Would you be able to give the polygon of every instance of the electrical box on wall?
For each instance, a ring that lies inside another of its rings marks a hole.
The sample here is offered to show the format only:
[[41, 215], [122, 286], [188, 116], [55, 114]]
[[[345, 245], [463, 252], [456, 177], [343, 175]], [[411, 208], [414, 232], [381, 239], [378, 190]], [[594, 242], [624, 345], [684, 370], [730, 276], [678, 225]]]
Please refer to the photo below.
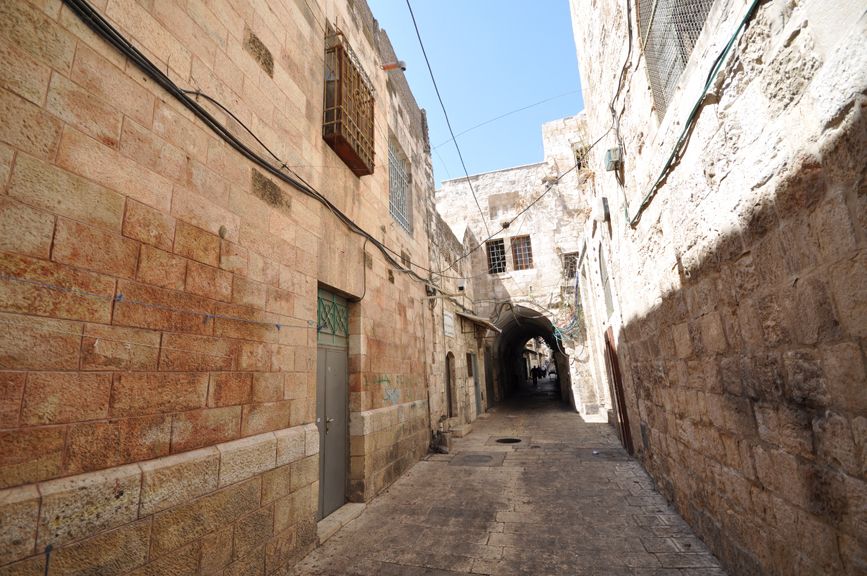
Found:
[[605, 167], [606, 171], [612, 171], [616, 170], [620, 168], [622, 159], [621, 156], [621, 149], [619, 147], [608, 149], [605, 153]]

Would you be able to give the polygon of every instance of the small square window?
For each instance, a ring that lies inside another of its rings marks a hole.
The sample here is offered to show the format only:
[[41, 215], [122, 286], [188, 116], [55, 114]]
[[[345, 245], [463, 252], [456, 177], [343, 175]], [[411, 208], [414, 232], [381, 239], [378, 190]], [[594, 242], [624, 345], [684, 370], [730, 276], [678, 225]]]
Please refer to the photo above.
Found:
[[530, 236], [512, 237], [511, 242], [513, 261], [515, 270], [523, 270], [533, 268], [533, 257]]
[[503, 239], [497, 239], [486, 242], [486, 246], [489, 274], [495, 274], [506, 272], [506, 263], [504, 241]]

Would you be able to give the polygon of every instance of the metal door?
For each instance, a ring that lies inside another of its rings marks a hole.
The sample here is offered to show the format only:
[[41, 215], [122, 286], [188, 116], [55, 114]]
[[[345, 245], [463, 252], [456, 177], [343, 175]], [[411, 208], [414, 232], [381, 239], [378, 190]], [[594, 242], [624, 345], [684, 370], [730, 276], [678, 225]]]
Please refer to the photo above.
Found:
[[344, 299], [320, 289], [318, 305], [317, 408], [317, 425], [320, 435], [320, 474], [319, 517], [324, 518], [343, 505], [346, 500], [348, 422], [348, 307]]
[[609, 327], [607, 331], [604, 335], [606, 364], [614, 390], [614, 400], [618, 424], [618, 430], [622, 444], [629, 454], [634, 454], [634, 449], [630, 429], [624, 391], [617, 353], [614, 345], [613, 330]]
[[480, 381], [480, 375], [478, 369], [477, 355], [473, 353], [468, 354], [471, 361], [471, 369], [474, 382], [476, 405], [476, 415], [482, 414], [483, 410], [482, 403]]

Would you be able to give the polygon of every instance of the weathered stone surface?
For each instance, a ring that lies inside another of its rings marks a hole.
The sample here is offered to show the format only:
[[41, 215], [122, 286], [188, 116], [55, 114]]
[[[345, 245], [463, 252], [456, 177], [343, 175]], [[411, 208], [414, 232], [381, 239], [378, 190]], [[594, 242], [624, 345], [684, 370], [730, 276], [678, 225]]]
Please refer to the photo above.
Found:
[[174, 290], [183, 290], [186, 281], [187, 269], [187, 260], [183, 258], [162, 250], [144, 244], [141, 249], [136, 278], [140, 282]]
[[145, 516], [189, 501], [195, 498], [216, 490], [218, 484], [219, 464], [219, 451], [215, 448], [206, 448], [141, 463], [142, 483], [140, 515]]
[[40, 550], [49, 544], [56, 546], [84, 538], [98, 532], [133, 522], [138, 516], [141, 485], [141, 469], [136, 465], [113, 469], [109, 471], [92, 473], [41, 483], [39, 488], [42, 499], [38, 529], [37, 546]]
[[54, 228], [54, 216], [34, 209], [10, 198], [0, 197], [0, 229], [9, 230], [17, 228], [18, 232], [14, 234], [5, 234], [0, 237], [0, 250], [41, 258], [45, 258], [49, 256]]
[[228, 406], [246, 404], [251, 401], [253, 376], [251, 373], [237, 372], [223, 372], [211, 374], [210, 381], [208, 403], [208, 407]]
[[241, 416], [241, 406], [230, 406], [228, 407], [189, 411], [178, 414], [173, 418], [171, 426], [171, 444], [173, 453], [189, 450], [205, 446], [209, 446], [237, 438], [240, 434]]
[[98, 535], [78, 543], [60, 549], [51, 556], [51, 570], [61, 574], [80, 574], [89, 573], [114, 574], [125, 573], [145, 563], [147, 559], [151, 526], [150, 520], [146, 519]]
[[26, 557], [35, 551], [36, 537], [36, 528], [38, 517], [40, 501], [39, 491], [33, 485], [0, 491], [0, 518], [3, 518], [3, 529], [0, 533], [0, 565], [9, 563], [15, 560]]
[[[112, 298], [114, 297], [115, 281], [107, 276], [74, 269], [56, 263], [5, 253], [0, 256], [0, 300], [4, 311], [106, 323], [110, 323]], [[44, 339], [56, 339], [60, 336], [76, 330], [69, 330], [69, 325], [59, 321], [25, 318], [18, 318], [19, 333], [44, 332]], [[26, 360], [25, 367], [35, 367], [48, 366], [57, 361], [57, 354], [34, 355]], [[18, 368], [6, 363], [7, 368]], [[29, 346], [40, 346], [31, 342]], [[67, 325], [67, 329], [58, 328]]]
[[155, 415], [114, 420], [90, 422], [71, 425], [69, 430], [66, 463], [67, 470], [71, 473], [102, 469], [127, 463], [142, 461], [167, 455], [169, 451], [172, 417], [164, 415]]
[[159, 332], [96, 324], [85, 324], [81, 348], [81, 367], [86, 370], [153, 370], [157, 369], [161, 336]]
[[258, 507], [261, 485], [259, 478], [234, 485], [163, 512], [158, 513], [153, 519], [152, 538], [152, 548], [155, 554], [163, 554], [225, 526]]
[[234, 532], [234, 543], [233, 552], [235, 558], [243, 558], [250, 555], [272, 536], [274, 524], [273, 509], [269, 506], [258, 510], [239, 520]]
[[128, 200], [126, 206], [126, 210], [123, 221], [123, 234], [128, 237], [156, 247], [164, 251], [171, 251], [173, 247], [175, 231], [175, 220], [170, 216], [139, 202]]
[[220, 463], [219, 486], [225, 486], [252, 477], [275, 467], [277, 441], [273, 434], [262, 434], [219, 445], [220, 455]]
[[233, 551], [233, 527], [219, 531], [210, 533], [202, 539], [201, 572], [205, 574], [218, 572], [231, 562]]
[[63, 457], [66, 431], [64, 426], [52, 426], [25, 429], [9, 430], [0, 432], [0, 487], [5, 488], [52, 478], [60, 475], [63, 468]]
[[277, 431], [275, 435], [277, 439], [277, 453], [276, 462], [277, 466], [281, 466], [293, 462], [302, 458], [305, 454], [305, 429], [301, 427], [292, 427], [294, 428]]
[[108, 416], [109, 397], [111, 392], [111, 376], [106, 374], [49, 372], [29, 373], [27, 380], [27, 386], [22, 405], [22, 422], [28, 425], [51, 424], [99, 419]]
[[192, 576], [199, 573], [199, 559], [202, 552], [202, 546], [199, 541], [179, 550], [155, 560], [129, 573], [132, 576]]
[[208, 375], [201, 373], [163, 372], [137, 372], [135, 373], [122, 373], [115, 376], [112, 389], [111, 410], [113, 417], [119, 417], [149, 414], [178, 412], [205, 407], [208, 388]]

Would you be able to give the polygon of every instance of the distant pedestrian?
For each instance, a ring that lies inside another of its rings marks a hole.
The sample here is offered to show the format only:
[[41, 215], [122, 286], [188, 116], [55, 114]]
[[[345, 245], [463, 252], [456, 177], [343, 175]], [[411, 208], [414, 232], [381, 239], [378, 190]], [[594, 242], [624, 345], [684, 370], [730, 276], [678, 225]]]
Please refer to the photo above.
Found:
[[534, 367], [532, 368], [531, 369], [531, 375], [534, 389], [535, 388], [536, 388], [538, 384], [539, 371], [539, 367]]

